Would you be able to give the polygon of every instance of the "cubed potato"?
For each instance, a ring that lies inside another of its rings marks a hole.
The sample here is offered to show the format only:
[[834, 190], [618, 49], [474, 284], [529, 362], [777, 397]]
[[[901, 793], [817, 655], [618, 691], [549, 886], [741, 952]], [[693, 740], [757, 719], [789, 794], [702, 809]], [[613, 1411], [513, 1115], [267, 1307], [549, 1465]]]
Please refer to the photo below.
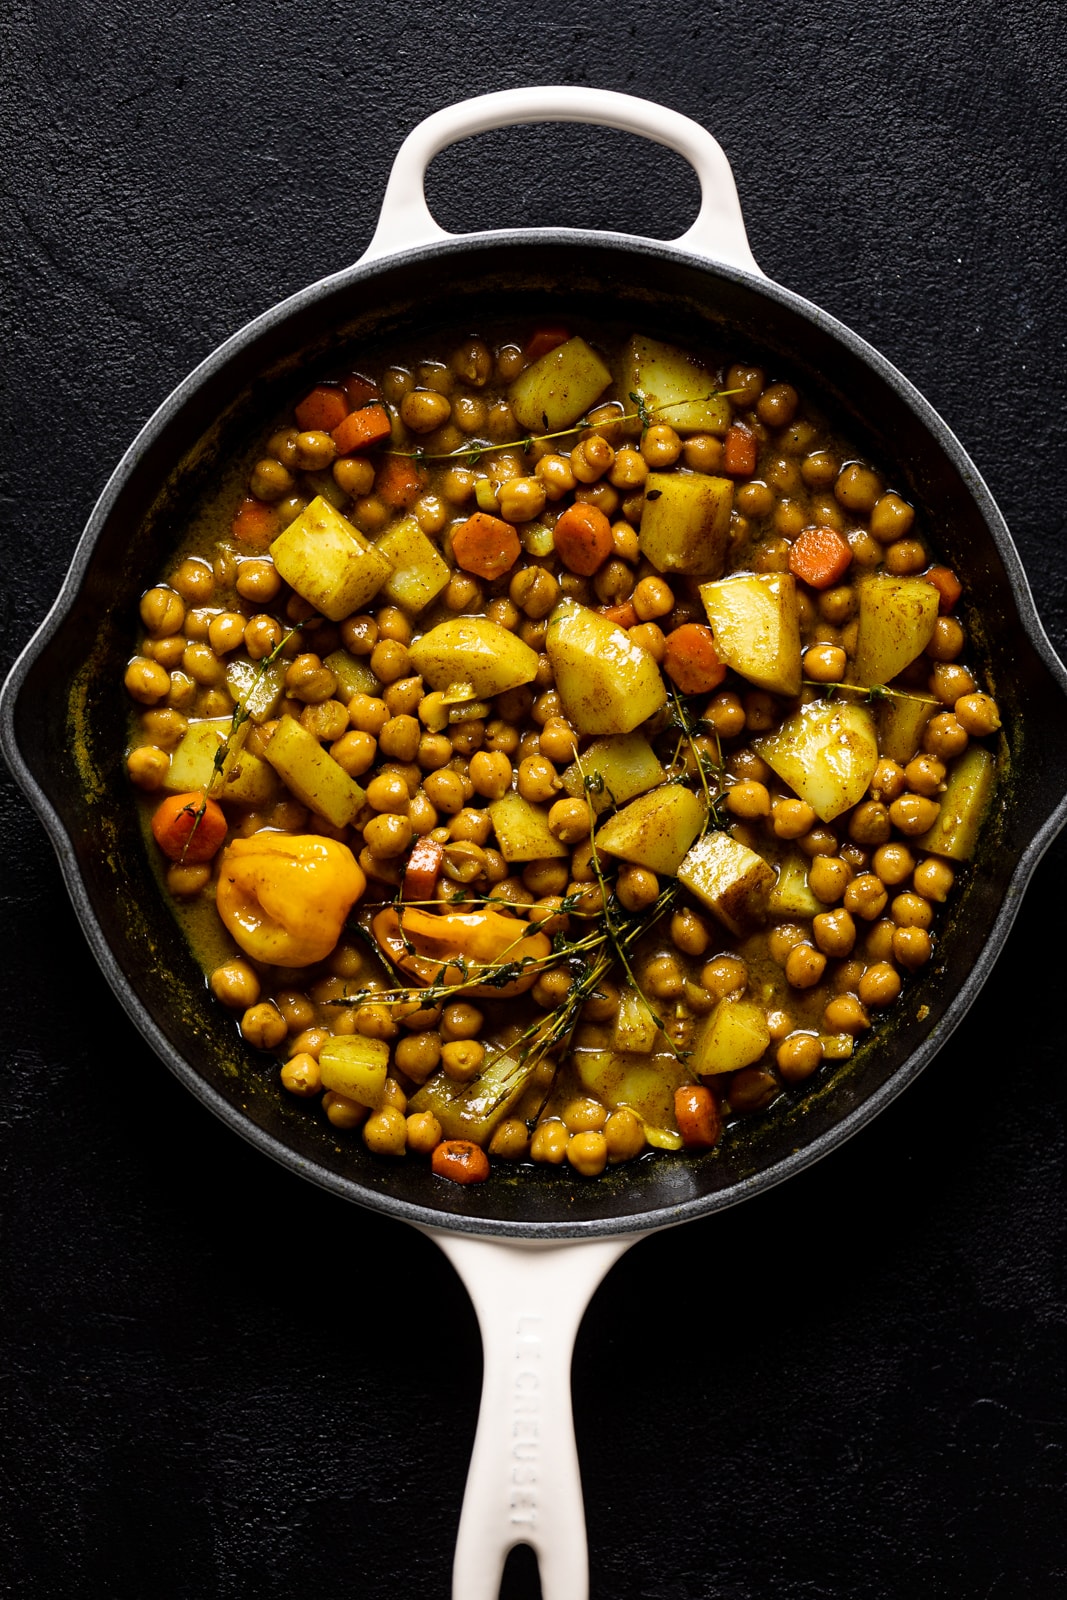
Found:
[[[563, 788], [571, 797], [582, 798], [587, 794], [595, 813], [626, 802], [665, 781], [666, 773], [647, 739], [637, 732], [595, 740], [582, 755], [580, 767], [577, 761], [562, 773]], [[584, 779], [592, 780], [587, 792]]]
[[647, 1055], [653, 1051], [659, 1029], [656, 1020], [642, 995], [632, 989], [625, 989], [621, 995], [614, 1028], [612, 1043], [615, 1050]]
[[434, 690], [445, 690], [455, 684], [469, 685], [472, 697], [489, 698], [533, 681], [537, 674], [537, 653], [510, 631], [485, 619], [461, 617], [445, 621], [413, 641], [408, 649], [415, 669]]
[[[231, 717], [193, 721], [174, 752], [164, 785], [169, 792], [180, 793], [202, 790], [216, 800], [257, 807], [278, 798], [280, 788], [276, 774], [268, 764], [243, 750], [250, 723], [244, 722], [233, 733]], [[216, 756], [229, 742], [221, 769], [216, 766]]]
[[394, 604], [413, 614], [420, 612], [446, 587], [451, 576], [451, 570], [436, 548], [420, 528], [415, 518], [408, 516], [389, 527], [375, 542], [375, 547], [389, 562], [393, 570], [382, 586], [382, 592]]
[[880, 702], [877, 711], [877, 722], [881, 754], [905, 767], [920, 750], [926, 725], [933, 714], [942, 708], [925, 697], [909, 695], [895, 695]]
[[569, 849], [559, 841], [549, 828], [547, 808], [529, 802], [516, 792], [511, 792], [489, 805], [488, 809], [501, 854], [508, 863], [569, 856]]
[[765, 921], [770, 894], [775, 884], [775, 872], [760, 856], [725, 832], [715, 831], [706, 834], [690, 849], [677, 872], [678, 879], [736, 936], [744, 937]]
[[612, 382], [612, 374], [600, 356], [581, 337], [574, 337], [550, 351], [526, 368], [510, 386], [509, 399], [513, 413], [520, 426], [535, 434], [553, 432], [567, 428], [578, 421]]
[[715, 639], [716, 652], [724, 663], [759, 688], [790, 697], [798, 695], [801, 688], [801, 642], [795, 581], [791, 573], [741, 574], [701, 585], [699, 590]]
[[947, 774], [945, 790], [940, 799], [940, 812], [933, 826], [915, 842], [921, 848], [957, 861], [969, 860], [975, 851], [981, 826], [989, 809], [996, 783], [995, 759], [989, 751], [980, 745], [972, 745], [957, 758]]
[[390, 1051], [387, 1042], [356, 1034], [330, 1038], [322, 1048], [319, 1058], [322, 1085], [325, 1090], [331, 1091], [370, 1109], [377, 1107], [381, 1102], [389, 1067]]
[[674, 1105], [674, 1090], [693, 1080], [689, 1066], [667, 1051], [652, 1055], [583, 1048], [574, 1051], [573, 1061], [581, 1087], [611, 1110], [625, 1108], [633, 1111], [643, 1123], [647, 1140], [655, 1149], [680, 1150], [682, 1142], [677, 1130]]
[[284, 716], [273, 733], [265, 751], [266, 759], [301, 803], [336, 826], [343, 827], [353, 822], [365, 801], [365, 792], [326, 751], [314, 736], [292, 717]]
[[810, 917], [827, 910], [826, 905], [818, 900], [810, 888], [808, 877], [810, 862], [799, 850], [790, 850], [779, 864], [777, 881], [769, 896], [768, 910], [771, 915], [789, 917]]
[[383, 687], [370, 667], [367, 659], [354, 656], [345, 650], [339, 649], [324, 657], [324, 665], [336, 676], [338, 687], [337, 696], [346, 701], [361, 693], [373, 697], [379, 697]]
[[936, 588], [921, 578], [893, 576], [879, 573], [866, 576], [858, 584], [858, 634], [852, 673], [853, 681], [862, 685], [888, 684], [925, 649], [933, 634], [938, 614], [939, 596]]
[[714, 578], [723, 571], [728, 540], [734, 488], [730, 479], [695, 473], [652, 473], [647, 478], [639, 535], [640, 551], [659, 571]]
[[550, 615], [545, 643], [564, 713], [581, 734], [620, 734], [630, 732], [665, 705], [668, 693], [655, 658], [632, 641], [626, 632], [598, 613], [568, 598], [559, 602]]
[[688, 1064], [692, 1072], [702, 1077], [739, 1070], [759, 1060], [769, 1046], [770, 1036], [764, 1008], [755, 1001], [728, 997], [719, 1001], [698, 1032]]
[[880, 757], [874, 717], [865, 706], [839, 701], [816, 700], [802, 707], [773, 732], [753, 742], [759, 754], [802, 800], [809, 802], [821, 820], [827, 823], [859, 802], [867, 790]]
[[729, 400], [718, 395], [715, 375], [694, 357], [672, 346], [642, 335], [634, 335], [624, 348], [618, 389], [625, 401], [634, 393], [640, 394], [654, 422], [667, 424], [680, 434], [706, 433], [723, 436], [733, 420]]
[[281, 659], [276, 660], [267, 667], [263, 661], [254, 661], [242, 652], [226, 657], [226, 684], [235, 702], [244, 706], [253, 723], [260, 724], [270, 719], [274, 714], [284, 689], [284, 677], [287, 663]]
[[377, 593], [393, 572], [390, 563], [354, 526], [322, 496], [317, 496], [271, 545], [270, 551], [279, 575], [307, 602], [332, 621], [340, 621], [362, 607]]
[[614, 815], [596, 832], [596, 848], [659, 874], [673, 876], [705, 823], [708, 809], [704, 798], [683, 785], [672, 783], [640, 796]]
[[459, 1084], [442, 1071], [437, 1072], [408, 1099], [408, 1112], [430, 1112], [438, 1119], [445, 1137], [467, 1139], [484, 1144], [522, 1094], [536, 1066], [536, 1056], [532, 1054], [524, 1061], [503, 1051], [489, 1052], [479, 1076], [469, 1083]]

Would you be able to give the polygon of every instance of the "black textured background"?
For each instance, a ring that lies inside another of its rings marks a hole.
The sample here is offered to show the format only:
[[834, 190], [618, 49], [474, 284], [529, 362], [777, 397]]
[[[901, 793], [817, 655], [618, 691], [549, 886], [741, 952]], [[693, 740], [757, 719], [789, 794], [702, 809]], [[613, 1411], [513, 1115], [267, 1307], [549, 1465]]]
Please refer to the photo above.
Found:
[[[1064, 112], [1067, 65], [1059, 8], [1047, 0], [749, 3], [481, 6], [206, 4], [12, 0], [0, 24], [3, 51], [2, 660], [5, 669], [46, 611], [107, 472], [159, 400], [217, 341], [283, 295], [355, 258], [368, 242], [393, 152], [414, 121], [445, 103], [494, 88], [553, 81], [630, 90], [689, 113], [718, 135], [733, 163], [755, 255], [767, 272], [853, 325], [911, 377], [963, 438], [1008, 517], [1054, 644], [1067, 651]], [[93, 967], [41, 828], [3, 779], [3, 1150], [0, 1591], [30, 1600], [444, 1599], [481, 1371], [474, 1315], [436, 1247], [407, 1229], [328, 1198], [250, 1151], [183, 1093], [137, 1036]], [[579, 1337], [574, 1381], [596, 1600], [1049, 1599], [1064, 1592], [1063, 941], [1067, 840], [1047, 856], [989, 988], [927, 1075], [874, 1126], [786, 1189], [633, 1249], [598, 1294]], [[694, 212], [696, 185], [681, 159], [622, 135], [556, 128], [491, 135], [438, 158], [428, 190], [446, 227], [558, 222], [676, 235]], [[516, 1562], [504, 1585], [509, 1600], [537, 1595], [529, 1561]]]

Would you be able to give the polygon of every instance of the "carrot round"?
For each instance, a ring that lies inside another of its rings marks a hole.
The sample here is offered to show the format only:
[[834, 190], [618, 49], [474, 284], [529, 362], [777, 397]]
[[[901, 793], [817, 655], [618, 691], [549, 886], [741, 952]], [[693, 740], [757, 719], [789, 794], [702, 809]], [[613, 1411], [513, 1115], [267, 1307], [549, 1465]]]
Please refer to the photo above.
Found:
[[826, 526], [811, 526], [802, 530], [789, 551], [789, 571], [813, 588], [823, 590], [840, 581], [852, 561], [852, 552], [847, 540], [833, 528]]
[[484, 512], [476, 512], [457, 528], [452, 538], [453, 557], [457, 565], [466, 571], [490, 581], [502, 575], [518, 560], [522, 547], [516, 531], [510, 523]]
[[597, 608], [599, 613], [617, 626], [628, 630], [638, 624], [638, 615], [631, 601], [625, 601], [612, 605], [606, 605]]
[[725, 677], [727, 669], [718, 657], [711, 628], [702, 624], [684, 623], [666, 636], [663, 669], [684, 695], [709, 692], [718, 687]]
[[235, 541], [247, 548], [259, 551], [266, 551], [278, 531], [279, 516], [275, 507], [252, 497], [246, 497], [241, 503], [232, 521], [231, 533]]
[[560, 515], [554, 527], [555, 550], [563, 564], [574, 574], [590, 577], [612, 553], [613, 541], [610, 522], [604, 512], [594, 505], [579, 502], [572, 505]]
[[402, 896], [405, 900], [424, 901], [432, 899], [444, 862], [444, 848], [442, 844], [426, 836], [418, 838], [407, 862], [403, 879]]
[[721, 1122], [718, 1105], [712, 1092], [704, 1085], [686, 1085], [675, 1090], [675, 1119], [684, 1144], [688, 1148], [711, 1148], [717, 1143], [721, 1133]]
[[385, 407], [380, 404], [371, 404], [348, 413], [330, 433], [340, 455], [345, 455], [381, 442], [390, 436], [392, 429], [391, 419]]
[[411, 460], [401, 456], [387, 455], [378, 468], [374, 484], [374, 494], [386, 505], [394, 509], [408, 509], [423, 491], [424, 483], [423, 478]]
[[168, 797], [156, 810], [152, 819], [152, 830], [159, 847], [171, 860], [200, 863], [211, 860], [223, 844], [227, 831], [227, 823], [221, 808], [200, 790]]
[[301, 430], [332, 432], [343, 420], [349, 412], [349, 403], [342, 388], [331, 385], [317, 385], [295, 408], [295, 418]]
[[349, 407], [353, 409], [357, 409], [366, 406], [370, 401], [382, 398], [373, 381], [359, 373], [354, 372], [344, 380], [344, 388]]
[[534, 331], [523, 350], [528, 360], [532, 362], [566, 342], [570, 337], [569, 331], [561, 326], [547, 326]]
[[431, 1169], [435, 1175], [462, 1184], [483, 1182], [490, 1176], [490, 1163], [484, 1150], [470, 1140], [444, 1140], [434, 1148], [431, 1159]]
[[944, 614], [950, 613], [962, 594], [962, 587], [956, 575], [950, 568], [943, 566], [933, 566], [920, 575], [938, 590], [939, 598], [939, 613]]
[[751, 477], [756, 470], [758, 449], [758, 442], [754, 433], [742, 423], [733, 423], [727, 431], [724, 442], [722, 469], [727, 475], [734, 477]]

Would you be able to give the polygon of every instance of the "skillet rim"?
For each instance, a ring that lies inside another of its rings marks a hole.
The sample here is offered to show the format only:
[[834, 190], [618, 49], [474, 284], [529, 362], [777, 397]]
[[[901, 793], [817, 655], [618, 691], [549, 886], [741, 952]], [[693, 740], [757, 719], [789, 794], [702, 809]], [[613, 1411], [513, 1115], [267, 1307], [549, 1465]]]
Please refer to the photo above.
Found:
[[820, 307], [778, 283], [669, 243], [609, 231], [532, 227], [453, 236], [342, 269], [300, 289], [252, 319], [217, 346], [183, 378], [142, 426], [107, 480], [89, 516], [56, 599], [12, 667], [0, 692], [0, 746], [16, 779], [39, 816], [57, 854], [66, 887], [93, 953], [124, 1009], [147, 1042], [183, 1085], [232, 1129], [273, 1160], [340, 1197], [423, 1228], [533, 1241], [577, 1240], [645, 1233], [731, 1207], [792, 1177], [858, 1133], [919, 1075], [962, 1020], [996, 962], [1040, 858], [1067, 821], [1067, 795], [1060, 796], [1021, 852], [979, 956], [932, 1031], [875, 1090], [801, 1148], [719, 1190], [645, 1211], [607, 1217], [518, 1222], [509, 1218], [473, 1217], [424, 1205], [373, 1189], [305, 1158], [282, 1139], [260, 1127], [201, 1076], [163, 1034], [115, 956], [93, 908], [67, 827], [48, 799], [17, 739], [15, 717], [19, 695], [29, 674], [77, 603], [99, 539], [137, 463], [176, 417], [227, 364], [258, 339], [331, 294], [386, 275], [396, 267], [460, 255], [480, 255], [503, 246], [575, 247], [656, 259], [718, 276], [766, 297], [844, 347], [897, 394], [957, 472], [995, 546], [1006, 573], [1018, 622], [1059, 693], [1067, 700], [1067, 671], [1045, 633], [1019, 556], [1003, 518], [979, 472], [955, 434], [907, 378], [863, 338]]

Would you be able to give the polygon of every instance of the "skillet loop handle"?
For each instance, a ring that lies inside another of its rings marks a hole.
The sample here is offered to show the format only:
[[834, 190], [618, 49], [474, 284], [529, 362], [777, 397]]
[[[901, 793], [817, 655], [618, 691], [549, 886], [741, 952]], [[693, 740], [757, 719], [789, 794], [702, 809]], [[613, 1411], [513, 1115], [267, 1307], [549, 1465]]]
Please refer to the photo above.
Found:
[[762, 277], [749, 246], [732, 170], [720, 145], [703, 127], [681, 114], [644, 99], [582, 86], [541, 86], [495, 93], [466, 100], [430, 115], [406, 137], [395, 158], [383, 200], [377, 229], [361, 261], [367, 262], [404, 250], [452, 237], [432, 218], [425, 200], [425, 173], [433, 158], [450, 145], [471, 136], [505, 126], [555, 121], [597, 124], [635, 133], [677, 151], [689, 161], [700, 181], [701, 205], [693, 225], [673, 244]]
[[613, 1264], [639, 1236], [547, 1245], [427, 1230], [456, 1268], [475, 1305], [483, 1341], [484, 1363], [482, 1399], [460, 1521], [453, 1572], [452, 1600], [497, 1600], [507, 1552], [527, 1543], [537, 1554], [543, 1600], [589, 1600], [588, 1554], [580, 1474], [573, 1428], [570, 1379], [573, 1347], [580, 1320], [594, 1291]]

